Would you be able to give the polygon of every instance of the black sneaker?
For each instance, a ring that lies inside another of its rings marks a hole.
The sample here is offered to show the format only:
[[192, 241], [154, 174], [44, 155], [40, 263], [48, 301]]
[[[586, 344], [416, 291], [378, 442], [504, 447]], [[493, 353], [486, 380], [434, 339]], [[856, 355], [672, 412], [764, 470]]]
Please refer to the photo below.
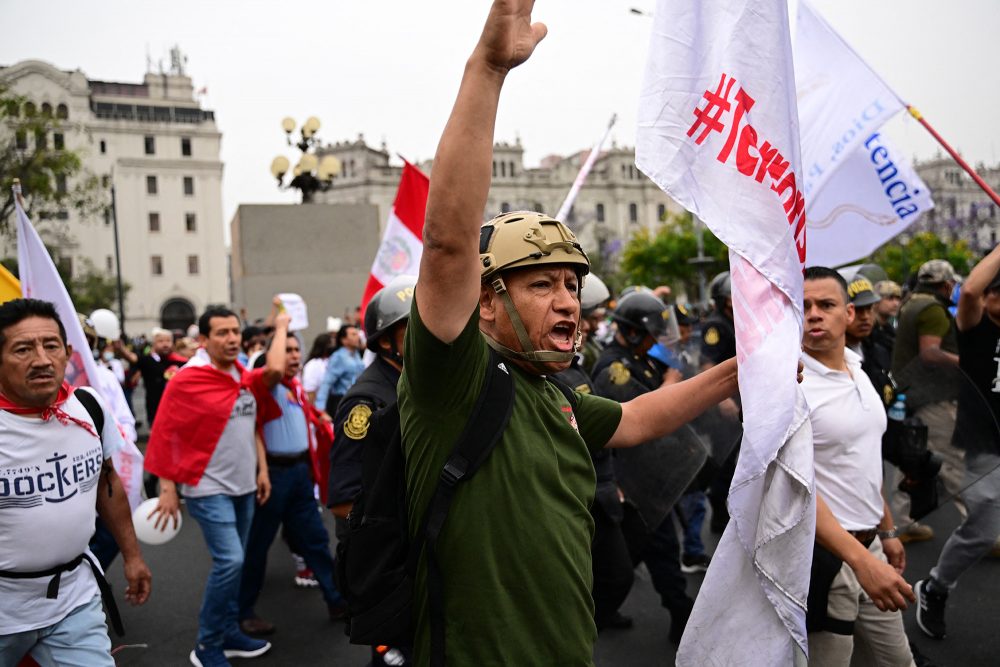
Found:
[[916, 616], [918, 626], [927, 636], [937, 639], [943, 639], [946, 633], [945, 618], [945, 610], [948, 594], [931, 590], [928, 585], [930, 580], [925, 579], [918, 582], [914, 588], [918, 604]]
[[706, 572], [711, 561], [711, 557], [705, 554], [695, 555], [684, 554], [682, 558], [681, 567], [681, 571], [688, 574], [701, 573]]

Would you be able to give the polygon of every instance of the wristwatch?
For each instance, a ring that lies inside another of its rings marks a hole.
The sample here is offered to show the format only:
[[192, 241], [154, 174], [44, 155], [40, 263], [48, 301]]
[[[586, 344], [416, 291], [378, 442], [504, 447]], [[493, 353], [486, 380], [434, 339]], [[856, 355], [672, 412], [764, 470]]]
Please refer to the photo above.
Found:
[[880, 540], [893, 539], [898, 537], [898, 531], [895, 526], [888, 530], [878, 530], [877, 535]]

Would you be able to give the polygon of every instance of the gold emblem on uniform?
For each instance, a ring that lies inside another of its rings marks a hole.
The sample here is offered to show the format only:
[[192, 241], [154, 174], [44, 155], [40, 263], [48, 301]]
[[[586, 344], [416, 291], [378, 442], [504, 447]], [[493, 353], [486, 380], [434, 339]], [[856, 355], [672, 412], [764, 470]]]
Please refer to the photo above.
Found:
[[719, 343], [720, 339], [720, 335], [718, 329], [714, 327], [709, 327], [711, 328], [707, 329], [704, 335], [704, 340], [706, 344], [711, 345], [715, 345]]
[[344, 426], [344, 432], [347, 437], [357, 440], [363, 439], [367, 434], [370, 423], [370, 418], [372, 411], [368, 405], [362, 404], [357, 404], [350, 412]]
[[884, 402], [887, 406], [891, 404], [893, 398], [894, 392], [893, 388], [891, 384], [887, 384], [883, 386]]
[[614, 361], [609, 368], [609, 374], [611, 382], [616, 385], [624, 385], [630, 378], [630, 371], [621, 361]]

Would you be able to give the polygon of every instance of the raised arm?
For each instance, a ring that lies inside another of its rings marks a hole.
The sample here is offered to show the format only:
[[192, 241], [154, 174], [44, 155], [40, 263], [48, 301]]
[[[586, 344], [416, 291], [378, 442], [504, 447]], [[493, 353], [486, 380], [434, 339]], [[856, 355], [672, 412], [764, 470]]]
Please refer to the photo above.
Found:
[[466, 65], [458, 96], [438, 146], [433, 165], [423, 235], [424, 247], [416, 296], [420, 317], [431, 333], [444, 342], [452, 342], [461, 332], [479, 300], [479, 232], [492, 176], [492, 147], [500, 92], [507, 73], [528, 58], [546, 33], [544, 24], [530, 22], [534, 0], [494, 0], [480, 39]]
[[960, 294], [956, 320], [957, 327], [963, 331], [967, 331], [979, 324], [984, 308], [983, 299], [985, 291], [994, 278], [1000, 271], [1000, 245], [998, 245], [972, 269], [962, 287]]
[[268, 389], [273, 389], [281, 380], [284, 375], [287, 355], [286, 344], [287, 344], [288, 328], [291, 318], [289, 314], [283, 311], [276, 315], [274, 321], [275, 331], [269, 348], [266, 355], [266, 365], [263, 375], [264, 382]]

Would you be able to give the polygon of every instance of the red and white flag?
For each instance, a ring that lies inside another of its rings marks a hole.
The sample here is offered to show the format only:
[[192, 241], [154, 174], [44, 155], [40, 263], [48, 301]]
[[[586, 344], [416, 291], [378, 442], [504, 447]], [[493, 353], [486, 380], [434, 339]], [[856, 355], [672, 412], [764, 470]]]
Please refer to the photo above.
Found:
[[48, 252], [20, 204], [20, 185], [14, 185], [17, 226], [18, 269], [22, 295], [27, 298], [41, 299], [53, 303], [66, 331], [68, 344], [72, 346], [73, 351], [66, 369], [66, 381], [74, 387], [90, 386], [97, 390], [112, 411], [126, 446], [113, 455], [112, 459], [132, 508], [141, 503], [143, 457], [134, 444], [134, 419], [130, 416], [132, 429], [124, 427], [115, 407], [125, 403], [116, 399], [122, 391], [112, 373], [101, 373], [96, 364], [79, 321], [76, 310]]
[[803, 319], [802, 272], [805, 256], [805, 209], [787, 0], [742, 0], [738, 2], [682, 2], [658, 0], [640, 104], [636, 162], [639, 168], [676, 200], [703, 220], [729, 248], [740, 386], [744, 417], [744, 439], [728, 499], [731, 517], [698, 596], [678, 652], [677, 665], [791, 665], [796, 652], [807, 653], [805, 614], [815, 529], [815, 505], [811, 432], [805, 400], [796, 382]]
[[422, 253], [422, 231], [429, 188], [429, 178], [415, 166], [405, 161], [395, 200], [389, 214], [384, 234], [367, 283], [361, 303], [361, 313], [363, 314], [372, 296], [396, 277], [402, 275], [417, 275]]

